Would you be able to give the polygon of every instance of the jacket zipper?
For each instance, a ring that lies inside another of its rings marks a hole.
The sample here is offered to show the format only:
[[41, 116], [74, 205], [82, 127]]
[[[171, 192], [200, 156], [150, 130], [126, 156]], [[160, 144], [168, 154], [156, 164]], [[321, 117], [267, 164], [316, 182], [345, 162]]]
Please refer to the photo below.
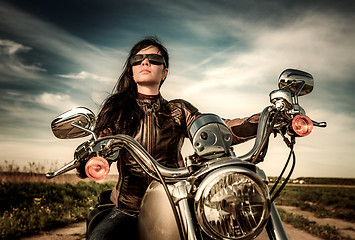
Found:
[[[147, 121], [148, 125], [147, 134], [147, 149], [148, 153], [152, 155], [152, 122], [152, 107], [151, 105], [147, 105]], [[151, 182], [151, 178], [148, 174], [148, 182]]]
[[148, 124], [147, 135], [147, 150], [151, 155], [152, 153], [152, 107], [153, 106], [149, 105], [147, 107], [147, 120]]

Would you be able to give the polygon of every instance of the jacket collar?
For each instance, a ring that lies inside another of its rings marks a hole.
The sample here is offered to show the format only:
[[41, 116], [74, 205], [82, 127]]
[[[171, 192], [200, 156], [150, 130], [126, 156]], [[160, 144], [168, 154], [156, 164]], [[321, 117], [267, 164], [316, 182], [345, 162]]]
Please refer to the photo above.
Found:
[[141, 109], [145, 111], [145, 112], [149, 110], [147, 109], [151, 109], [155, 112], [160, 110], [162, 105], [164, 105], [164, 104], [166, 101], [160, 94], [158, 98], [154, 103], [151, 99], [144, 99], [138, 98], [136, 99], [137, 103]]

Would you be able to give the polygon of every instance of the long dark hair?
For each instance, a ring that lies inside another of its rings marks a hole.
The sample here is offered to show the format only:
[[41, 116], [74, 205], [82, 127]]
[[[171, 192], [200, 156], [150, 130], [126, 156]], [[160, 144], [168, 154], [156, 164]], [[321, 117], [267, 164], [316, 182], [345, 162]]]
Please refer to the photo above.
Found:
[[99, 113], [97, 123], [94, 132], [98, 134], [107, 132], [107, 134], [116, 134], [120, 133], [132, 136], [136, 133], [138, 126], [143, 114], [136, 101], [137, 97], [137, 86], [133, 78], [132, 66], [129, 61], [130, 58], [141, 50], [153, 45], [158, 48], [160, 53], [164, 57], [167, 69], [169, 65], [169, 58], [167, 49], [161, 44], [157, 38], [145, 38], [134, 45], [130, 52], [125, 64], [124, 69], [114, 88], [114, 93], [105, 100]]

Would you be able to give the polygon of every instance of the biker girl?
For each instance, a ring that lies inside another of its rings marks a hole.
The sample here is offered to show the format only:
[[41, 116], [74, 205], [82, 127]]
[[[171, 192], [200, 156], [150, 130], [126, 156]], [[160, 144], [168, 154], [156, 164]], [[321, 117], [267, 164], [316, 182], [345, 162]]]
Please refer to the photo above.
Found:
[[[159, 163], [168, 167], [180, 167], [184, 165], [181, 149], [189, 127], [192, 121], [200, 114], [198, 109], [185, 100], [165, 100], [160, 93], [160, 89], [168, 74], [169, 62], [168, 50], [156, 38], [146, 38], [135, 44], [131, 50], [125, 64], [124, 70], [116, 84], [114, 93], [105, 100], [98, 116], [95, 132], [100, 137], [118, 134], [125, 134], [131, 136], [143, 146]], [[152, 179], [147, 175], [143, 171], [128, 152], [123, 149], [120, 153], [117, 163], [119, 178], [117, 183], [110, 195], [110, 199], [115, 205], [110, 214], [103, 219], [90, 234], [89, 239], [111, 239], [117, 237], [122, 238], [137, 239], [136, 227], [140, 204], [145, 191]], [[233, 145], [246, 141], [255, 137], [259, 119], [259, 113], [247, 118], [228, 120], [224, 120], [232, 133]], [[85, 176], [85, 172], [80, 171], [80, 175]]]

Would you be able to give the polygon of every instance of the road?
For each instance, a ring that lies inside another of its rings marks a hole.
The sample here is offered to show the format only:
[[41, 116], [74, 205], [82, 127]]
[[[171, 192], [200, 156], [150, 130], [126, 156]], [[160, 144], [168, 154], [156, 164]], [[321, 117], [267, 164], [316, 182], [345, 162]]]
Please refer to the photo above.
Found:
[[[81, 240], [85, 239], [85, 222], [81, 222], [79, 223], [71, 224], [66, 227], [46, 232], [43, 232], [38, 235], [33, 236], [29, 237], [21, 238], [21, 240]], [[305, 232], [298, 229], [293, 228], [291, 225], [285, 224], [285, 227], [288, 234], [290, 240], [300, 240], [298, 239], [307, 240], [322, 240], [319, 238], [317, 238]], [[266, 232], [262, 232], [260, 236], [256, 240], [268, 240]]]
[[[54, 230], [43, 232], [39, 234], [34, 236], [21, 238], [21, 240], [80, 240], [85, 239], [85, 222], [81, 222], [79, 223], [71, 224], [63, 228], [59, 228]], [[336, 227], [340, 231], [343, 236], [349, 236], [351, 239], [355, 239], [355, 223], [352, 223], [337, 219], [324, 218], [320, 219], [315, 217], [311, 212], [303, 211], [296, 207], [288, 206], [279, 206], [277, 207], [294, 214], [301, 215], [307, 218], [311, 221], [316, 222], [321, 225], [328, 225]], [[284, 224], [285, 228], [290, 240], [322, 240], [302, 230], [295, 228], [288, 224]], [[265, 240], [269, 239], [265, 231], [255, 239], [259, 240]]]

